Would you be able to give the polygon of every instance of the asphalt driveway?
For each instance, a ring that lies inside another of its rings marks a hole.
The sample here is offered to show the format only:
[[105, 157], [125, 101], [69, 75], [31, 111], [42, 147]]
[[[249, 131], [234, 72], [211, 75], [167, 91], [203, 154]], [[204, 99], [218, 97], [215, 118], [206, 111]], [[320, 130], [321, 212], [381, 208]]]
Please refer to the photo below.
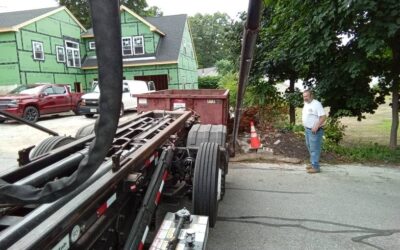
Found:
[[395, 168], [369, 167], [360, 165], [344, 166], [323, 166], [322, 173], [313, 175], [306, 174], [303, 166], [295, 165], [260, 163], [230, 164], [230, 171], [227, 180], [227, 189], [225, 197], [219, 208], [219, 218], [215, 228], [210, 231], [208, 249], [394, 249], [400, 249], [400, 170]]

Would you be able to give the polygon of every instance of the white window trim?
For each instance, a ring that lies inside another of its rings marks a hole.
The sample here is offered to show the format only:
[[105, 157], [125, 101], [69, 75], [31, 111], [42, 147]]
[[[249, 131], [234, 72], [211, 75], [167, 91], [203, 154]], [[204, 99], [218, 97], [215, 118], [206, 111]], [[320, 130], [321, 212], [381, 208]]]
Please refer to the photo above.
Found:
[[95, 46], [95, 42], [89, 42], [89, 50], [95, 50], [96, 49]]
[[[45, 60], [44, 49], [43, 42], [33, 41], [32, 42], [32, 51], [34, 60], [44, 61]], [[40, 44], [41, 46], [41, 48], [42, 58], [37, 58], [36, 55], [35, 50], [35, 46], [36, 44]]]
[[[132, 37], [122, 37], [121, 39], [122, 51], [122, 55], [125, 56], [133, 55], [133, 48]], [[124, 45], [123, 43], [124, 39], [129, 39], [130, 41], [131, 48], [130, 51], [132, 52], [128, 53], [130, 54], [124, 53]]]
[[[65, 63], [66, 61], [66, 57], [65, 48], [62, 46], [57, 45], [56, 48], [56, 58], [57, 62], [60, 62]], [[61, 48], [63, 52], [64, 58], [64, 60], [60, 60], [59, 58], [58, 49]]]
[[[141, 55], [145, 54], [144, 38], [143, 36], [134, 36], [132, 40], [131, 39], [132, 43], [132, 49], [135, 55]], [[135, 52], [135, 48], [134, 39], [136, 38], [141, 38], [142, 41], [143, 53], [137, 53]]]
[[[67, 66], [70, 67], [77, 68], [81, 67], [81, 65], [80, 58], [81, 60], [80, 51], [80, 46], [78, 42], [76, 42], [69, 40], [65, 40], [65, 46], [66, 58]], [[72, 50], [73, 64], [74, 65], [69, 65], [68, 50]], [[77, 65], [75, 64], [75, 60], [74, 51], [77, 51], [79, 56], [79, 65]], [[76, 44], [78, 48], [71, 48], [67, 46], [67, 43], [71, 43]]]

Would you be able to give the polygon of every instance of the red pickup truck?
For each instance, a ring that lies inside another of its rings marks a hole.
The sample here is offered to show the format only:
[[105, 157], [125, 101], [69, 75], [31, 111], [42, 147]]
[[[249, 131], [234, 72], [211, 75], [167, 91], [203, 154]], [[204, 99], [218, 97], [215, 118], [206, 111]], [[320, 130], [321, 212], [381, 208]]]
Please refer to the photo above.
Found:
[[[71, 111], [77, 112], [80, 99], [83, 93], [71, 93], [69, 85], [57, 84], [30, 84], [26, 85], [23, 85], [16, 88], [6, 95], [0, 95], [0, 110], [2, 110], [31, 122], [36, 122], [41, 115], [51, 114]], [[4, 122], [7, 118], [0, 116], [0, 123]]]

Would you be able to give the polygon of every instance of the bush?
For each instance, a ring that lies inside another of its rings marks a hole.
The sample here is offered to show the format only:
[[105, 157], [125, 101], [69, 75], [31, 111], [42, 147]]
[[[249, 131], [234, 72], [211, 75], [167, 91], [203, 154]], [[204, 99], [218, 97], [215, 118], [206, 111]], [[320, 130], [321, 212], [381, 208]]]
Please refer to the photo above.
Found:
[[[226, 75], [222, 76], [218, 84], [220, 89], [228, 89], [229, 91], [229, 102], [230, 106], [235, 107], [236, 105], [236, 99], [238, 88], [237, 82], [238, 82], [237, 74], [233, 73], [227, 73]], [[246, 106], [248, 102], [249, 96], [248, 92], [246, 90], [245, 96], [243, 102], [243, 106]]]
[[397, 164], [400, 160], [400, 148], [393, 150], [386, 146], [376, 144], [372, 144], [351, 146], [344, 146], [340, 145], [328, 144], [324, 143], [324, 150], [327, 151], [333, 152], [346, 158], [351, 161], [358, 162], [364, 162], [387, 163], [392, 163]]
[[290, 131], [296, 133], [303, 133], [304, 135], [304, 126], [300, 124], [298, 125], [294, 124], [286, 123], [283, 129], [285, 131]]
[[198, 83], [199, 89], [217, 89], [218, 87], [218, 82], [220, 81], [221, 77], [219, 76], [207, 76], [205, 77], [199, 77], [198, 79]]
[[326, 143], [332, 143], [337, 145], [343, 138], [345, 134], [345, 130], [346, 126], [344, 125], [337, 119], [329, 117], [326, 122], [326, 123], [324, 127], [324, 134]]

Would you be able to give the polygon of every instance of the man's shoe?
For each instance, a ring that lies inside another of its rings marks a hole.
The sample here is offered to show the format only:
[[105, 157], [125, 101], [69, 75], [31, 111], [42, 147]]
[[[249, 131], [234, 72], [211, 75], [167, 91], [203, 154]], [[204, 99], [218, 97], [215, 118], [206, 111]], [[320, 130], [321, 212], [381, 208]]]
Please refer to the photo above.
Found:
[[306, 169], [307, 170], [313, 169], [313, 166], [311, 164], [307, 164]]
[[319, 169], [311, 168], [312, 169], [308, 169], [307, 172], [307, 173], [311, 174], [318, 173], [321, 171]]

